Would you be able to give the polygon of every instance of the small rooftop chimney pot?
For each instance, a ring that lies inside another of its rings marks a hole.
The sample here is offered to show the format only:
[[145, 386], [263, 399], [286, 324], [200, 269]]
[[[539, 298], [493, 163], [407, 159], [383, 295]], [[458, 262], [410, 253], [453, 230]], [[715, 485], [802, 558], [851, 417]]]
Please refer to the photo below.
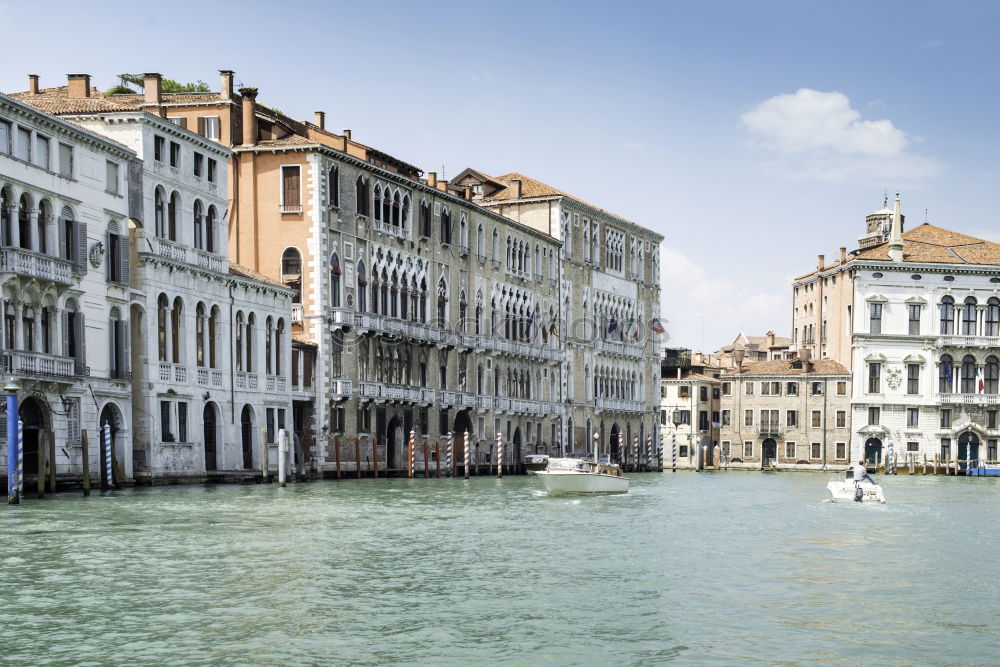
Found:
[[258, 93], [258, 88], [247, 87], [239, 88], [239, 92], [242, 97], [242, 144], [245, 146], [252, 146], [256, 145], [257, 139], [256, 98]]
[[325, 111], [314, 111], [314, 124], [322, 130], [325, 130]]
[[517, 199], [521, 198], [522, 194], [522, 181], [519, 179], [510, 179], [510, 188], [512, 192], [512, 198]]
[[344, 129], [342, 133], [343, 133], [343, 137], [344, 135], [348, 141], [351, 141], [352, 136], [351, 135], [351, 130], [349, 129]]
[[28, 74], [29, 82], [29, 94], [34, 95], [39, 95], [39, 75], [35, 74]]
[[162, 76], [158, 73], [143, 73], [144, 89], [144, 100], [146, 104], [158, 105], [162, 104]]
[[842, 263], [846, 262], [847, 256], [847, 251], [846, 247], [841, 247], [839, 250], [839, 259], [841, 263]]
[[431, 187], [437, 187], [437, 172], [428, 172], [427, 177], [427, 185]]
[[233, 86], [234, 72], [231, 70], [219, 70], [220, 78], [220, 98], [223, 100], [228, 100], [232, 99], [233, 91]]
[[818, 270], [822, 271], [825, 267], [825, 257], [823, 254], [819, 254], [821, 255], [818, 255], [817, 266]]
[[68, 97], [76, 99], [90, 97], [90, 74], [68, 74]]

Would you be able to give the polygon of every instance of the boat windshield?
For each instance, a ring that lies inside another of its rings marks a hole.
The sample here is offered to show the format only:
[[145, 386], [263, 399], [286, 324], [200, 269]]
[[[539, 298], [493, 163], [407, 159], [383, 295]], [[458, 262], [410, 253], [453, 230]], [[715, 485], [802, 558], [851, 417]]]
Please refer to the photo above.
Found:
[[550, 458], [548, 462], [548, 468], [553, 470], [553, 468], [578, 470], [583, 468], [583, 460], [572, 458]]

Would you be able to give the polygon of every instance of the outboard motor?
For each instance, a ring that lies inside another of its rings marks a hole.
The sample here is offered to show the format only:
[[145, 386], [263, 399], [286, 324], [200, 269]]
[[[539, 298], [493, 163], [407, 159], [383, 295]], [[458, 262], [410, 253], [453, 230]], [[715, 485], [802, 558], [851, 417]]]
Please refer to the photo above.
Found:
[[859, 483], [855, 483], [855, 496], [854, 498], [855, 502], [862, 502], [864, 493]]

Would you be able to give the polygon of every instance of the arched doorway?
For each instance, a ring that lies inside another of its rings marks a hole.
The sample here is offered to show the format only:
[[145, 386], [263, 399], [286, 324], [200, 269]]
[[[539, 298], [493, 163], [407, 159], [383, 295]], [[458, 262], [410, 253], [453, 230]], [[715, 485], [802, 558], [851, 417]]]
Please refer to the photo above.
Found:
[[958, 443], [958, 449], [959, 469], [966, 470], [969, 465], [969, 463], [979, 458], [979, 452], [980, 440], [977, 434], [968, 430], [960, 436]]
[[205, 470], [218, 470], [218, 450], [217, 429], [218, 425], [217, 412], [217, 405], [213, 402], [207, 402], [203, 411], [203, 434], [204, 444]]
[[567, 427], [565, 445], [561, 454], [565, 455], [573, 451], [574, 430], [573, 419], [574, 418], [570, 417], [567, 420]]
[[777, 457], [777, 444], [775, 439], [771, 438], [766, 438], [762, 444], [762, 466], [766, 467], [774, 463]]
[[114, 403], [107, 403], [101, 411], [99, 419], [99, 450], [100, 460], [97, 468], [101, 471], [103, 481], [108, 480], [107, 459], [104, 438], [104, 429], [106, 423], [109, 427], [112, 456], [112, 464], [121, 469], [122, 465], [123, 450], [122, 445], [124, 425], [119, 408]]
[[243, 469], [248, 470], [253, 470], [253, 452], [254, 436], [255, 416], [253, 410], [250, 405], [245, 405], [242, 410], [241, 415], [241, 433], [242, 449]]
[[608, 443], [608, 449], [610, 457], [610, 461], [615, 462], [619, 462], [621, 453], [619, 443], [620, 429], [618, 424], [614, 423], [611, 428]]
[[25, 475], [38, 475], [38, 449], [40, 432], [44, 427], [44, 409], [38, 400], [33, 397], [28, 397], [21, 402], [19, 408], [19, 416], [22, 422], [23, 436], [23, 462]]
[[871, 437], [865, 442], [864, 449], [864, 459], [866, 464], [878, 466], [882, 459], [882, 442], [879, 438]]
[[398, 416], [394, 416], [387, 424], [385, 436], [386, 448], [386, 462], [387, 468], [394, 468], [399, 469], [401, 466], [398, 458], [403, 450], [404, 440], [404, 432], [402, 422]]
[[453, 432], [453, 436], [456, 443], [462, 442], [465, 436], [466, 431], [468, 431], [470, 440], [474, 439], [475, 435], [470, 415], [468, 410], [464, 410], [457, 413], [455, 419]]
[[522, 438], [520, 429], [518, 426], [514, 431], [512, 439], [512, 449], [514, 468], [516, 471], [523, 461], [522, 452]]

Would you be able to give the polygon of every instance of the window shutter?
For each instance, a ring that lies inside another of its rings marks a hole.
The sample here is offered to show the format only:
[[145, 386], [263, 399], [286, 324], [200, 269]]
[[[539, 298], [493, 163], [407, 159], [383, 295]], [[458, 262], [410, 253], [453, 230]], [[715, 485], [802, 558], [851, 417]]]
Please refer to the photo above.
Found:
[[57, 218], [57, 235], [59, 247], [58, 256], [62, 259], [66, 258], [67, 254], [65, 232], [65, 228], [68, 222], [62, 215]]
[[68, 312], [64, 310], [61, 313], [61, 324], [62, 346], [62, 356], [67, 357], [69, 356], [69, 342], [68, 319]]
[[105, 263], [106, 273], [106, 279], [110, 282], [118, 282], [117, 277], [114, 273], [113, 267], [112, 254], [118, 252], [117, 245], [115, 242], [116, 235], [109, 231], [106, 234], [105, 246], [106, 248], [106, 259]]
[[74, 264], [80, 274], [86, 274], [87, 234], [87, 224], [79, 221], [74, 221], [76, 225], [77, 237], [77, 246], [74, 253]]
[[121, 339], [122, 343], [121, 348], [121, 362], [120, 367], [124, 373], [130, 371], [130, 337], [129, 320], [123, 320], [119, 322], [122, 332]]
[[197, 117], [197, 131], [199, 135], [205, 136], [205, 129], [206, 121], [205, 117]]
[[85, 317], [84, 313], [80, 312], [76, 316], [77, 328], [77, 336], [78, 356], [77, 358], [81, 365], [86, 365], [86, 332]]
[[108, 377], [113, 378], [115, 374], [114, 372], [116, 368], [121, 368], [118, 365], [118, 351], [115, 344], [116, 338], [118, 334], [118, 322], [109, 318], [108, 323]]
[[129, 251], [129, 243], [127, 235], [119, 235], [119, 243], [120, 263], [120, 281], [122, 285], [128, 286], [130, 282]]

